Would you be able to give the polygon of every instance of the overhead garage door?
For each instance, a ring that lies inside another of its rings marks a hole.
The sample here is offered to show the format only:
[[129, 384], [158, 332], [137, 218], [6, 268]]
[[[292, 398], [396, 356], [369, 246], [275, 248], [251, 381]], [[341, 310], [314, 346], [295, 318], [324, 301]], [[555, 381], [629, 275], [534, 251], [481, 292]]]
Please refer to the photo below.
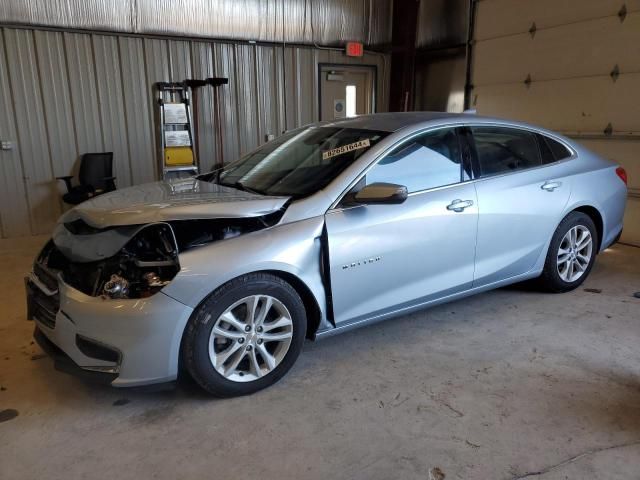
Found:
[[558, 131], [576, 139], [594, 151], [623, 165], [629, 176], [629, 195], [623, 240], [640, 246], [640, 0], [623, 1], [601, 0], [482, 0], [477, 2], [472, 74], [473, 91], [472, 103], [479, 113], [527, 121]]

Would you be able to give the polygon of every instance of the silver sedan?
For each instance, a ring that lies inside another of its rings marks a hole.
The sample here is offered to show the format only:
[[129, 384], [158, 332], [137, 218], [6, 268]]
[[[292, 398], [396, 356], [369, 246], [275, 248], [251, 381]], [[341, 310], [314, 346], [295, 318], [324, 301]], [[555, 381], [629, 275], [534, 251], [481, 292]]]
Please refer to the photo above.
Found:
[[547, 291], [566, 292], [579, 286], [587, 277], [597, 256], [621, 235], [626, 195], [626, 173], [622, 168], [558, 134], [530, 125], [464, 114], [405, 113], [373, 115], [307, 126], [287, 133], [221, 169], [189, 179], [141, 185], [109, 193], [83, 203], [61, 217], [52, 238], [39, 255], [26, 281], [29, 316], [36, 321], [36, 340], [56, 358], [56, 364], [119, 387], [175, 382], [182, 367], [205, 389], [216, 396], [235, 396], [254, 392], [276, 382], [292, 367], [306, 338], [318, 339], [356, 327], [531, 278]]

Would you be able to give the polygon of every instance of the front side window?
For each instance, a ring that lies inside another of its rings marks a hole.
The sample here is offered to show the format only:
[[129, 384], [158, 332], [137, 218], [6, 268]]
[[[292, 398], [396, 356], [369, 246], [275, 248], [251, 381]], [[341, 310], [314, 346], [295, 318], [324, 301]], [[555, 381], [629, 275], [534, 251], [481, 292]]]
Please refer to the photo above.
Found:
[[539, 147], [535, 133], [520, 129], [497, 127], [471, 127], [471, 132], [473, 136], [480, 169], [481, 176], [486, 176], [504, 173], [535, 167], [542, 164]]
[[398, 146], [375, 165], [366, 175], [366, 184], [381, 182], [407, 186], [409, 193], [453, 184], [468, 179], [468, 175], [461, 166], [460, 144], [455, 128], [445, 128], [420, 135]]
[[266, 195], [284, 195], [298, 198], [310, 195], [325, 187], [361, 156], [386, 136], [388, 132], [363, 129], [331, 127], [305, 127], [286, 133], [277, 139], [266, 144], [239, 160], [224, 167], [217, 176], [206, 174], [209, 179], [223, 185], [244, 189]]

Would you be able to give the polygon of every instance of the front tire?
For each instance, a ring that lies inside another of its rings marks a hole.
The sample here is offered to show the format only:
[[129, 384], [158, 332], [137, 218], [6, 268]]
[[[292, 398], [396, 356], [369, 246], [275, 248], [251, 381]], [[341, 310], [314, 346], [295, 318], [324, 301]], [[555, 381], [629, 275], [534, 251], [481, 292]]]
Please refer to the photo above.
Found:
[[539, 280], [542, 287], [550, 292], [565, 292], [575, 289], [583, 283], [589, 274], [593, 266], [597, 252], [598, 238], [597, 230], [593, 221], [588, 215], [580, 212], [572, 212], [564, 218], [555, 231], [550, 244], [542, 274]]
[[293, 365], [299, 354], [306, 335], [306, 314], [303, 302], [293, 287], [279, 277], [264, 273], [254, 273], [232, 280], [215, 291], [194, 311], [185, 331], [182, 348], [185, 366], [196, 382], [208, 392], [217, 397], [232, 397], [250, 394], [272, 385], [285, 375]]

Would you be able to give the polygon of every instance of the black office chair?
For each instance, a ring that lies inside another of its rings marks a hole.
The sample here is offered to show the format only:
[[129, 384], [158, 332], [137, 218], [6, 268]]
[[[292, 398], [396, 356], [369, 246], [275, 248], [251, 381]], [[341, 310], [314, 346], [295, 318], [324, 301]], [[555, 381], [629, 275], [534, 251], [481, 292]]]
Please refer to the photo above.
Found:
[[72, 186], [71, 182], [72, 176], [66, 176], [56, 177], [57, 180], [63, 180], [67, 188], [67, 193], [63, 195], [63, 201], [69, 204], [76, 205], [88, 199], [96, 196], [116, 189], [115, 180], [116, 177], [112, 176], [113, 152], [105, 152], [101, 153], [87, 153], [82, 155], [78, 179], [80, 184], [76, 186]]

